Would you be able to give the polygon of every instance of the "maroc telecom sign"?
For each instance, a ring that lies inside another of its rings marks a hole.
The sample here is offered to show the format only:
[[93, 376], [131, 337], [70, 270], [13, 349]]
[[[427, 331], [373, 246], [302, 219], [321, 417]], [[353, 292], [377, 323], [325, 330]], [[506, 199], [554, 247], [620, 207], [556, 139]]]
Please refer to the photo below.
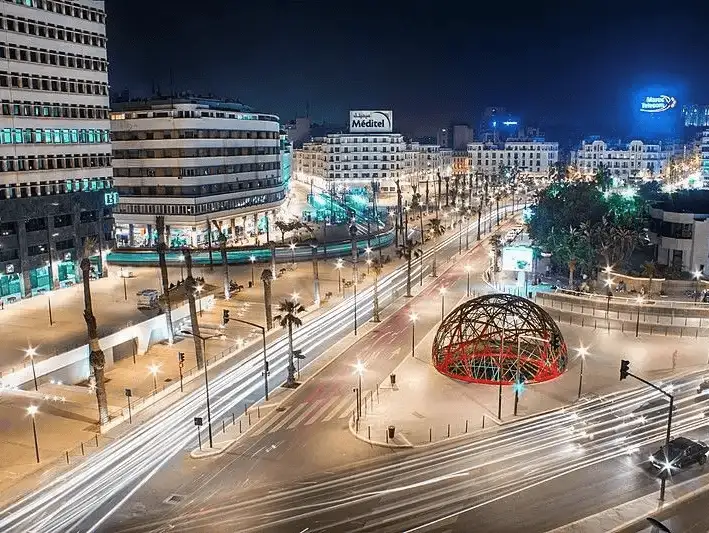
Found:
[[372, 110], [370, 111], [360, 110], [350, 111], [350, 133], [385, 133], [392, 132], [392, 110]]
[[658, 96], [646, 96], [644, 100], [641, 102], [640, 109], [641, 112], [654, 113], [659, 113], [670, 110], [676, 106], [677, 102], [675, 97], [664, 95]]

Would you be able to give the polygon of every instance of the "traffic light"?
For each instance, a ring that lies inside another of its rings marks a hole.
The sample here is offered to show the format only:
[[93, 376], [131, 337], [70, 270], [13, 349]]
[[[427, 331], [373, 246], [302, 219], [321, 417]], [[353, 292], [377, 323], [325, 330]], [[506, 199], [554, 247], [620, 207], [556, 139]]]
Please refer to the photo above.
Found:
[[300, 349], [295, 349], [297, 350], [293, 350], [293, 355], [295, 359], [305, 359], [305, 355], [302, 354], [302, 350]]
[[229, 316], [230, 312], [229, 310], [225, 309], [223, 311], [223, 325], [227, 325], [230, 320]]
[[178, 362], [180, 366], [182, 366], [184, 365], [185, 357], [185, 353], [183, 352], [178, 352]]
[[620, 373], [620, 380], [622, 380], [628, 377], [629, 373], [630, 363], [630, 361], [626, 360], [621, 360]]

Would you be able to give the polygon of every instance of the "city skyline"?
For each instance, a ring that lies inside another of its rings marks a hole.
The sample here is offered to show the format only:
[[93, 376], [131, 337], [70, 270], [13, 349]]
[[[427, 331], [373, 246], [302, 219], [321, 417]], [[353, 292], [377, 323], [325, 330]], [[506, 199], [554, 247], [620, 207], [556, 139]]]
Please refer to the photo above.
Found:
[[[484, 106], [502, 106], [545, 128], [622, 136], [628, 128], [625, 106], [629, 106], [636, 87], [655, 84], [687, 86], [688, 98], [701, 103], [707, 97], [702, 70], [706, 40], [690, 9], [679, 6], [657, 18], [658, 2], [643, 3], [643, 10], [603, 3], [591, 12], [568, 5], [520, 6], [514, 15], [502, 17], [490, 7], [462, 7], [455, 11], [433, 10], [421, 2], [380, 6], [365, 2], [353, 7], [285, 3], [241, 5], [237, 11], [221, 5], [208, 11], [191, 11], [186, 25], [187, 2], [154, 2], [140, 6], [140, 17], [134, 17], [137, 3], [130, 1], [107, 5], [112, 90], [119, 92], [127, 87], [136, 95], [148, 96], [154, 86], [166, 93], [172, 89], [236, 98], [261, 110], [279, 114], [284, 121], [304, 115], [309, 106], [314, 121], [344, 122], [349, 109], [393, 109], [400, 128], [416, 136], [433, 134], [436, 128], [454, 121], [476, 122]], [[663, 47], [656, 47], [657, 35], [663, 35]], [[683, 29], [668, 36], [667, 27]], [[169, 32], [155, 30], [164, 25]]]

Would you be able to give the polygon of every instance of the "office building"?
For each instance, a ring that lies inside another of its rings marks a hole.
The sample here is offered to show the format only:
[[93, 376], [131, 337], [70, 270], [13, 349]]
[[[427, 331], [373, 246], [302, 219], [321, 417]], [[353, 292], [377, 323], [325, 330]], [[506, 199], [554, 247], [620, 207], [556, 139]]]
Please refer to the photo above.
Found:
[[457, 151], [463, 150], [463, 151], [467, 150], [467, 145], [474, 140], [473, 133], [473, 129], [467, 125], [461, 124], [457, 124], [452, 127], [453, 136], [452, 134], [453, 141], [449, 147]]
[[102, 258], [113, 245], [113, 222], [111, 208], [117, 202], [111, 167], [108, 70], [104, 2], [87, 0], [60, 1], [52, 0], [25, 0], [0, 3], [0, 25], [4, 39], [0, 46], [0, 95], [1, 103], [0, 126], [0, 299], [6, 303], [76, 283], [80, 278], [79, 262], [87, 255], [92, 261], [92, 276], [106, 275]]
[[709, 127], [709, 105], [688, 104], [682, 107], [682, 119], [685, 127]]
[[282, 156], [279, 118], [275, 115], [259, 113], [238, 102], [184, 96], [116, 104], [111, 114], [114, 155], [114, 175], [121, 202], [115, 211], [117, 243], [122, 246], [154, 246], [156, 242], [155, 216], [164, 215], [170, 246], [201, 245], [219, 237], [214, 226], [219, 225], [232, 244], [238, 243], [241, 237], [263, 233], [267, 224], [275, 222], [276, 211], [284, 201], [286, 193], [281, 170]]

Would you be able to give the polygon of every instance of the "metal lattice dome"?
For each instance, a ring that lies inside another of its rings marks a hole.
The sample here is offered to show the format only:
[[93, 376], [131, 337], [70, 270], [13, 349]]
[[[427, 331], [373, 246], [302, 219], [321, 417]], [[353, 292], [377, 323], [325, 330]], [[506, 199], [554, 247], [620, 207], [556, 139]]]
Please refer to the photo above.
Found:
[[443, 321], [435, 336], [432, 353], [433, 363], [437, 370], [443, 374], [462, 381], [492, 384], [512, 384], [516, 382], [543, 382], [559, 376], [565, 371], [567, 363], [567, 347], [559, 328], [549, 314], [539, 306], [524, 298], [506, 294], [489, 294], [470, 300], [454, 309]]

